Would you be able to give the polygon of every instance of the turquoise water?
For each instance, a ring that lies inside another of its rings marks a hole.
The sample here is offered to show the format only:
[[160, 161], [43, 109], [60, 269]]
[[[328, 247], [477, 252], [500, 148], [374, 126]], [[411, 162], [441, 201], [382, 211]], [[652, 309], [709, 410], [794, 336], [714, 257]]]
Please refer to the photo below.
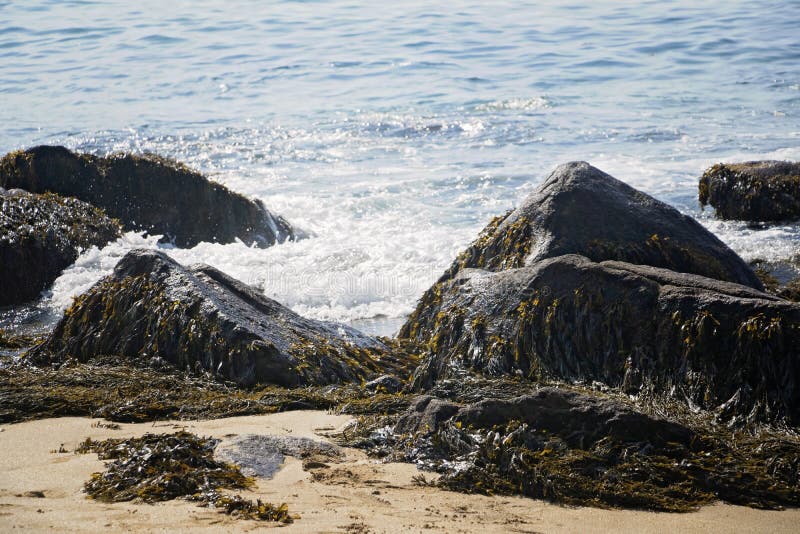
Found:
[[[116, 151], [153, 151], [183, 160], [236, 190], [263, 199], [266, 205], [315, 237], [265, 250], [229, 245], [202, 244], [190, 250], [168, 250], [179, 262], [207, 262], [254, 285], [302, 313], [390, 332], [422, 293], [491, 217], [513, 206], [559, 163], [581, 158], [698, 218], [746, 258], [782, 259], [800, 253], [800, 229], [796, 224], [755, 230], [738, 223], [720, 223], [699, 210], [696, 200], [697, 177], [712, 162], [754, 159], [800, 159], [800, 2], [640, 2], [550, 3], [546, 6], [525, 2], [403, 2], [392, 5], [339, 2], [103, 2], [50, 0], [0, 3], [0, 152], [49, 142], [101, 154]], [[132, 246], [156, 247], [156, 239], [131, 234], [105, 249], [88, 251], [61, 277], [43, 305], [57, 311], [107, 271]]]

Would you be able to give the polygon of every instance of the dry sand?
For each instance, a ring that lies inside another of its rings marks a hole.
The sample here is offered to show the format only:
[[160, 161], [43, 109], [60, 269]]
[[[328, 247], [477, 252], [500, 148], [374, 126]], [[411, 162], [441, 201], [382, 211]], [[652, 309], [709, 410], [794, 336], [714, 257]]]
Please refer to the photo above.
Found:
[[[129, 503], [107, 504], [89, 501], [81, 491], [83, 482], [104, 466], [94, 454], [77, 455], [72, 452], [85, 438], [129, 437], [147, 432], [173, 432], [180, 429], [228, 440], [239, 434], [279, 434], [324, 439], [324, 435], [348, 422], [348, 418], [317, 411], [299, 411], [263, 416], [240, 417], [207, 421], [129, 424], [116, 431], [96, 426], [97, 420], [82, 418], [60, 418], [0, 426], [0, 531], [114, 532], [119, 531], [154, 532], [206, 531], [221, 532], [275, 528], [285, 532], [416, 532], [420, 531], [463, 532], [794, 532], [800, 531], [800, 510], [775, 512], [718, 504], [687, 514], [673, 514], [563, 507], [532, 499], [467, 495], [414, 485], [411, 478], [419, 473], [413, 465], [376, 462], [357, 450], [347, 449], [342, 461], [318, 472], [324, 476], [315, 481], [298, 460], [290, 457], [272, 480], [259, 480], [256, 489], [243, 495], [277, 503], [286, 502], [297, 520], [290, 526], [237, 520], [187, 501], [175, 501], [154, 505]], [[70, 452], [55, 452], [62, 446]], [[28, 492], [43, 492], [43, 498]]]

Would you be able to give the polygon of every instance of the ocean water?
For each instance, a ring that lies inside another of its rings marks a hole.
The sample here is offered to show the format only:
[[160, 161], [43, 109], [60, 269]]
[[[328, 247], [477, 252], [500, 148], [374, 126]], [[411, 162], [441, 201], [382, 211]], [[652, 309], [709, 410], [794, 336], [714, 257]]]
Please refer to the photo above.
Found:
[[[696, 2], [403, 2], [391, 5], [334, 1], [249, 2], [235, 1], [152, 2], [27, 0], [0, 4], [0, 153], [41, 144], [57, 144], [98, 154], [151, 151], [182, 160], [231, 188], [258, 199], [314, 237], [265, 249], [249, 248], [240, 243], [164, 250], [180, 262], [205, 262], [262, 289], [268, 295], [310, 317], [348, 322], [371, 332], [393, 333], [424, 291], [490, 219], [515, 205], [559, 163], [583, 159], [697, 218], [746, 259], [780, 260], [800, 254], [800, 228], [797, 224], [754, 229], [740, 223], [717, 221], [697, 205], [697, 179], [714, 162], [759, 159], [800, 159], [800, 1]], [[52, 319], [132, 247], [157, 247], [157, 238], [130, 233], [104, 249], [86, 250], [38, 305], [0, 312], [0, 322], [34, 323]]]

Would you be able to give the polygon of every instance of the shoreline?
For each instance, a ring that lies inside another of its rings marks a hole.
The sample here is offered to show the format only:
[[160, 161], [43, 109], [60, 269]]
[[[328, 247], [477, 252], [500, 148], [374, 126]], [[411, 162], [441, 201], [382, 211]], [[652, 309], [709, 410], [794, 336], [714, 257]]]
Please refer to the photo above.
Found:
[[[248, 531], [258, 528], [281, 528], [288, 532], [414, 532], [425, 530], [456, 532], [657, 532], [669, 531], [696, 532], [723, 531], [758, 532], [768, 524], [771, 532], [793, 532], [800, 521], [800, 509], [769, 511], [717, 503], [689, 513], [660, 513], [644, 511], [562, 506], [523, 497], [469, 495], [416, 485], [411, 478], [422, 473], [411, 463], [383, 463], [368, 458], [362, 451], [343, 447], [344, 457], [318, 476], [304, 470], [300, 459], [288, 457], [273, 479], [259, 478], [255, 487], [241, 495], [278, 504], [285, 501], [296, 520], [290, 525], [239, 520], [179, 499], [153, 505], [130, 502], [109, 504], [92, 501], [81, 490], [92, 473], [102, 470], [103, 463], [93, 454], [78, 455], [72, 452], [85, 438], [100, 439], [138, 436], [147, 432], [172, 433], [182, 429], [200, 435], [221, 438], [220, 448], [237, 435], [256, 434], [287, 435], [325, 440], [325, 435], [345, 425], [352, 417], [317, 411], [296, 411], [265, 415], [203, 420], [123, 424], [116, 430], [97, 425], [104, 420], [79, 417], [44, 419], [0, 426], [0, 445], [5, 453], [0, 460], [0, 468], [5, 475], [0, 482], [0, 527], [7, 530], [78, 532], [96, 528], [108, 531], [134, 530], [138, 532], [181, 531]], [[25, 496], [26, 492], [42, 492], [45, 497]], [[70, 452], [55, 453], [61, 445]]]

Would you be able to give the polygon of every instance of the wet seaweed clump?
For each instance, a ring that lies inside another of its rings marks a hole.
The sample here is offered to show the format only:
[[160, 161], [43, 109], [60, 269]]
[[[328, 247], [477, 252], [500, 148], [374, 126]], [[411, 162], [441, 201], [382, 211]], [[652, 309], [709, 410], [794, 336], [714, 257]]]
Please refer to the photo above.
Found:
[[357, 384], [287, 388], [271, 385], [247, 388], [178, 370], [165, 362], [133, 360], [108, 356], [85, 363], [70, 361], [58, 366], [38, 367], [0, 356], [0, 424], [48, 417], [87, 416], [125, 423], [131, 423], [170, 419], [205, 419], [264, 414], [294, 410], [328, 410], [349, 414], [395, 414], [407, 409], [410, 396], [404, 393], [378, 393], [366, 390]]
[[112, 439], [98, 442], [87, 439], [76, 452], [81, 453], [95, 452], [101, 460], [110, 460], [104, 473], [95, 473], [83, 487], [90, 498], [104, 502], [122, 502], [134, 500], [150, 503], [183, 498], [195, 501], [205, 506], [212, 506], [223, 512], [240, 518], [287, 523], [294, 522], [285, 504], [277, 505], [245, 499], [239, 495], [231, 495], [219, 491], [225, 489], [247, 489], [253, 486], [253, 480], [243, 475], [237, 466], [215, 460], [212, 453], [219, 440], [201, 437], [184, 431], [173, 434], [146, 434], [140, 438]]

